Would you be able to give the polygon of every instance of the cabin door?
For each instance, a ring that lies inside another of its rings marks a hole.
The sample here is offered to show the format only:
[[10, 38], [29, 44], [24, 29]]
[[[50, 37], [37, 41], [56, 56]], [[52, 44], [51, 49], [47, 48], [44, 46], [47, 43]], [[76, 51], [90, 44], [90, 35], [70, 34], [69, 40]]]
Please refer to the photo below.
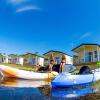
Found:
[[89, 52], [88, 54], [89, 60], [89, 62], [93, 62], [93, 52]]

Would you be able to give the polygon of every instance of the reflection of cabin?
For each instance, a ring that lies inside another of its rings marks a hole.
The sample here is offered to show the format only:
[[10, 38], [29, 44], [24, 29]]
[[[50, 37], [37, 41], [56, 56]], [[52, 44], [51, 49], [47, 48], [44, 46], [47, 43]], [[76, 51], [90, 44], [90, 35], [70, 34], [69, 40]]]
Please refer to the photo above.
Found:
[[31, 53], [27, 53], [19, 56], [22, 57], [24, 60], [24, 64], [26, 64], [37, 65], [38, 64], [42, 66], [44, 65], [44, 58], [43, 57], [36, 54]]
[[52, 50], [48, 52], [44, 54], [43, 54], [45, 59], [44, 60], [44, 64], [47, 65], [50, 63], [50, 57], [52, 53], [53, 56], [56, 64], [60, 64], [62, 59], [62, 55], [65, 55], [66, 59], [66, 64], [72, 64], [73, 60], [72, 62], [72, 57], [69, 55], [65, 53], [58, 51], [54, 51]]
[[75, 65], [79, 67], [84, 66], [82, 65], [87, 65], [91, 67], [94, 66], [92, 67], [96, 66], [97, 62], [100, 61], [100, 45], [96, 44], [82, 44], [78, 46], [72, 50], [75, 54], [74, 53], [73, 59], [74, 63], [73, 61], [74, 65]]

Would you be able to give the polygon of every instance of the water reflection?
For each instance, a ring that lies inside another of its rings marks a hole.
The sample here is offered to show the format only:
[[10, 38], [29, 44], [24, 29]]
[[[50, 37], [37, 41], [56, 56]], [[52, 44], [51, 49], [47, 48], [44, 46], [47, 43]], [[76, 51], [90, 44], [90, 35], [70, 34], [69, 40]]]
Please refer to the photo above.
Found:
[[52, 89], [51, 94], [52, 92], [52, 96], [58, 98], [62, 99], [63, 98], [68, 98], [66, 99], [71, 98], [79, 98], [87, 95], [93, 93], [97, 92], [97, 90], [90, 86], [88, 86], [79, 88], [78, 87], [72, 88], [56, 89], [58, 88], [55, 89]]
[[91, 97], [96, 99], [91, 99], [93, 100], [97, 100], [96, 94], [97, 96], [99, 92], [100, 94], [100, 86], [97, 84], [100, 84], [100, 82], [97, 83], [92, 86], [79, 87], [69, 88], [51, 88], [50, 81], [48, 80], [44, 81], [30, 80], [13, 79], [3, 79], [0, 83], [0, 100], [8, 100], [9, 97], [9, 100], [61, 100], [65, 99], [64, 100], [68, 99], [68, 98], [72, 100], [79, 99], [81, 98], [81, 100], [90, 100], [91, 98]]
[[9, 97], [9, 100], [46, 100], [47, 98], [46, 96], [42, 94], [39, 88], [45, 86], [45, 85], [50, 86], [50, 81], [48, 80], [44, 81], [30, 80], [15, 79], [5, 78], [7, 79], [2, 80], [0, 83], [0, 100], [8, 100]]
[[3, 80], [0, 82], [1, 87], [2, 86], [15, 87], [41, 87], [45, 85], [50, 85], [50, 80], [44, 80], [46, 81], [40, 80], [41, 81], [37, 80], [39, 81], [35, 80], [29, 80], [17, 79], [11, 78], [7, 78]]

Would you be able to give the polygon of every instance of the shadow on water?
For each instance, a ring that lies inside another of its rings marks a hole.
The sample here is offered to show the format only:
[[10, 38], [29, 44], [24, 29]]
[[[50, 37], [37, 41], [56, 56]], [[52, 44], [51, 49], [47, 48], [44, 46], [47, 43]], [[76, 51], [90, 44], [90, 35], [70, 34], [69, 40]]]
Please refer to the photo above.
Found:
[[100, 100], [100, 85], [99, 87], [100, 82], [98, 82], [94, 84], [91, 86], [87, 85], [89, 86], [76, 87], [68, 88], [51, 88], [50, 81], [34, 80], [29, 80], [13, 79], [3, 79], [0, 83], [0, 100], [8, 100], [9, 97], [9, 100]]

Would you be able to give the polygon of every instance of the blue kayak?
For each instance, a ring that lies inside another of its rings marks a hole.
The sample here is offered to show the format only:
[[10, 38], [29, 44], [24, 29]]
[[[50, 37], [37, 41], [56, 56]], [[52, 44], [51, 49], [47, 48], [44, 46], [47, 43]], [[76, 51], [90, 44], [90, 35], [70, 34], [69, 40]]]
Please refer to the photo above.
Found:
[[92, 83], [98, 80], [100, 80], [100, 69], [95, 69], [97, 70], [92, 70], [93, 73], [91, 74], [79, 75], [81, 74], [75, 75], [74, 75], [70, 73], [62, 73], [58, 75], [53, 79], [51, 83], [53, 85], [51, 86], [59, 87], [63, 87], [76, 86], [88, 84]]

